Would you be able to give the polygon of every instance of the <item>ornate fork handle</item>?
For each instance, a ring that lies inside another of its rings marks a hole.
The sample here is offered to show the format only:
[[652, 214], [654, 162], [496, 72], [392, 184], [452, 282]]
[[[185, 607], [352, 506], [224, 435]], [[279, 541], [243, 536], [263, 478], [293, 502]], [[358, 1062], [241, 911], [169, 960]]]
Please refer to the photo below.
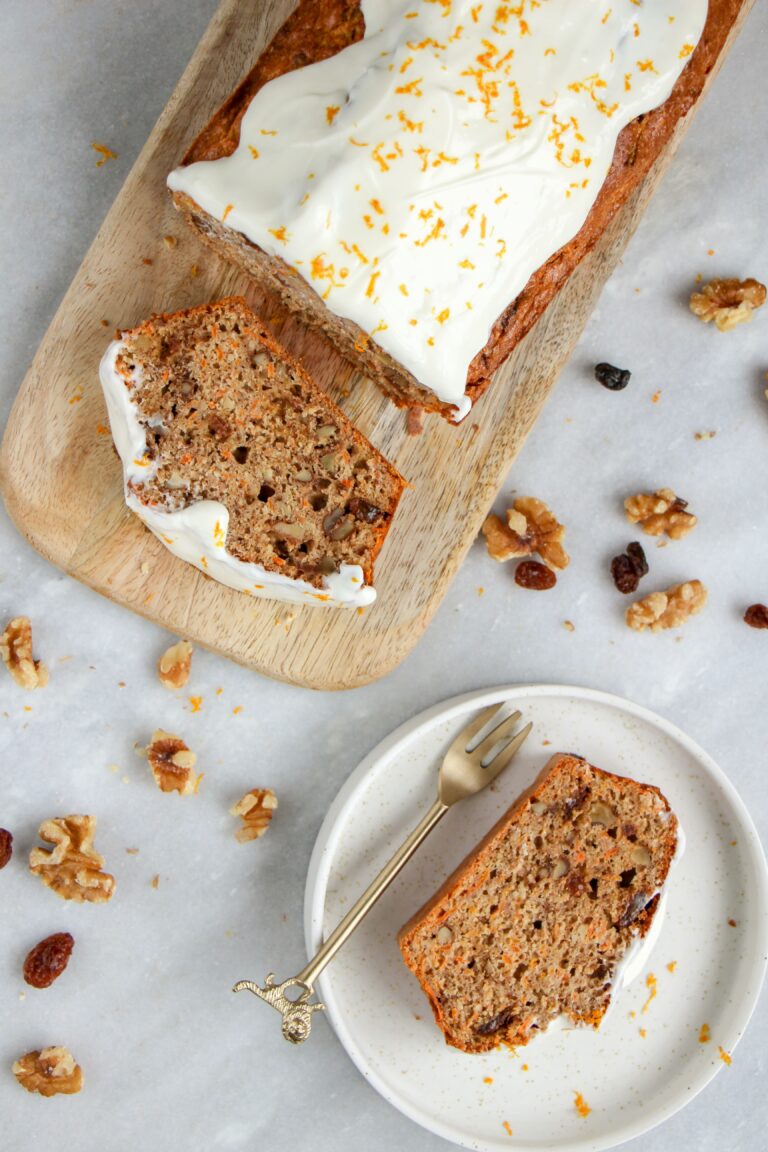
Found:
[[[310, 1035], [312, 1014], [325, 1008], [321, 1002], [308, 1003], [315, 990], [312, 986], [297, 978], [290, 978], [279, 984], [275, 983], [274, 973], [268, 973], [265, 987], [260, 987], [252, 981], [244, 980], [237, 982], [232, 991], [248, 990], [280, 1012], [282, 1016], [282, 1033], [286, 1040], [295, 1044], [303, 1042]], [[301, 988], [301, 994], [294, 1000], [289, 999], [285, 993], [290, 988]]]

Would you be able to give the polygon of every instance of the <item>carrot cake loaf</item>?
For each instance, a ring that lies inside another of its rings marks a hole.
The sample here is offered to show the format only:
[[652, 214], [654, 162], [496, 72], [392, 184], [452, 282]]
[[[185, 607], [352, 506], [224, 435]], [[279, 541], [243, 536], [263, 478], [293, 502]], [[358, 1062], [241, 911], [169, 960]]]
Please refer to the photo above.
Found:
[[217, 113], [168, 180], [176, 204], [203, 238], [326, 334], [400, 406], [419, 406], [459, 420], [638, 186], [702, 90], [747, 0], [522, 0], [516, 4], [469, 0], [302, 0], [237, 91]]
[[224, 584], [251, 595], [314, 604], [364, 606], [374, 600], [373, 567], [405, 483], [396, 471], [365, 439], [299, 365], [270, 336], [242, 299], [235, 298], [169, 315], [156, 316], [112, 342], [103, 358], [100, 371], [114, 443], [123, 465], [126, 503], [174, 554]]
[[551, 759], [533, 786], [517, 800], [485, 838], [398, 935], [403, 957], [425, 991], [448, 1044], [474, 1054], [504, 1044], [523, 1045], [560, 1018], [597, 1027], [644, 942], [649, 943], [664, 883], [683, 834], [667, 801], [657, 788], [599, 770], [577, 756], [560, 753]]

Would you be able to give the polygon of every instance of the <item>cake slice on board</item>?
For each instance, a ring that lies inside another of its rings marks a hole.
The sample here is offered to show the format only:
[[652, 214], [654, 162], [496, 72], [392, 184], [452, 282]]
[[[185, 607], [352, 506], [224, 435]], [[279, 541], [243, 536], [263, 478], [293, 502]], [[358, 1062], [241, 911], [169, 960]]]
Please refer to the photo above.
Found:
[[552, 756], [542, 773], [398, 935], [403, 958], [425, 991], [447, 1043], [469, 1053], [483, 1052], [501, 1044], [524, 1045], [558, 1018], [598, 1027], [621, 983], [626, 967], [648, 935], [659, 907], [660, 895], [681, 836], [677, 819], [659, 789], [602, 771], [573, 754]]
[[306, 603], [364, 607], [374, 600], [373, 564], [385, 538], [405, 483], [398, 473], [358, 431], [296, 361], [273, 340], [242, 298], [232, 298], [173, 314], [155, 316], [108, 346], [100, 371], [114, 442], [123, 465], [126, 503], [173, 553], [222, 583], [250, 595]]

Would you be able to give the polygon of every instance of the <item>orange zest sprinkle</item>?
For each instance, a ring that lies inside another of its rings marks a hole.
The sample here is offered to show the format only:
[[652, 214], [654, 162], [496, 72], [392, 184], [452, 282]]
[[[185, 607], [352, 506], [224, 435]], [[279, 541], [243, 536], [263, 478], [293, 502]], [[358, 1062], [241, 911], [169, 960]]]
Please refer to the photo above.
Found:
[[483, 1082], [487, 1084], [489, 1084], [493, 1083], [493, 1078], [489, 1076], [487, 1076], [483, 1078]]
[[376, 282], [381, 272], [372, 272], [365, 294], [367, 298], [373, 298]]
[[698, 1042], [701, 1044], [709, 1043], [711, 1039], [711, 1034], [709, 1025], [705, 1023], [701, 1025], [698, 1037]]
[[666, 965], [667, 969], [670, 973], [674, 973], [677, 966], [677, 961], [671, 961]]
[[200, 712], [202, 706], [203, 698], [202, 696], [189, 696], [188, 699], [191, 707], [191, 711], [194, 713]]
[[290, 237], [285, 226], [280, 226], [277, 228], [268, 230], [280, 243], [287, 243]]
[[330, 105], [326, 107], [326, 119], [328, 124], [331, 125], [340, 110], [339, 106]]
[[260, 134], [264, 136], [275, 136], [278, 134], [276, 130], [270, 130], [260, 129]]
[[222, 217], [222, 222], [226, 221], [228, 216], [234, 208], [234, 204], [228, 203], [225, 208]]
[[719, 1057], [722, 1062], [728, 1066], [732, 1065], [732, 1059], [731, 1055], [722, 1048], [722, 1046], [718, 1046], [718, 1051]]
[[513, 1135], [513, 1131], [508, 1121], [503, 1121], [503, 1126], [505, 1130], [510, 1137]]
[[253, 159], [258, 159], [260, 155], [259, 151], [253, 146], [249, 144], [249, 150], [251, 155]]
[[651, 1003], [657, 994], [657, 979], [653, 973], [649, 973], [646, 979], [646, 986], [649, 990], [649, 994], [647, 999], [642, 1008], [642, 1013], [646, 1013]]
[[99, 154], [100, 158], [96, 162], [96, 167], [101, 167], [109, 161], [118, 158], [118, 154], [105, 145], [97, 142], [92, 142], [91, 146], [94, 151]]
[[450, 308], [444, 308], [436, 317], [437, 321], [442, 325], [449, 319], [450, 313]]
[[590, 1114], [592, 1110], [580, 1092], [574, 1092], [574, 1106], [579, 1115], [583, 1118], [585, 1118]]
[[243, 712], [243, 707], [244, 706], [240, 705], [235, 707], [232, 709], [234, 715], [238, 715]]

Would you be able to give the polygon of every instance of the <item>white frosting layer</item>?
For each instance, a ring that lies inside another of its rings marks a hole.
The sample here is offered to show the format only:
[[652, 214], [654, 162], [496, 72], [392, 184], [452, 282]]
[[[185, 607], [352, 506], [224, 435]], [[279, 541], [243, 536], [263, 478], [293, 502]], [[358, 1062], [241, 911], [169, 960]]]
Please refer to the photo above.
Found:
[[239, 148], [232, 156], [175, 170], [167, 180], [171, 189], [186, 193], [212, 215], [292, 266], [338, 315], [352, 320], [441, 399], [468, 410], [465, 391], [468, 363], [485, 344], [494, 321], [542, 264], [579, 231], [609, 170], [618, 133], [629, 121], [665, 101], [699, 38], [705, 21], [708, 0], [521, 0], [515, 4], [472, 0], [362, 0], [366, 38], [327, 60], [276, 78], [256, 94], [242, 122]]
[[[375, 590], [365, 585], [361, 566], [343, 564], [338, 572], [323, 577], [324, 585], [321, 590], [306, 582], [268, 571], [259, 564], [244, 562], [231, 555], [225, 548], [230, 516], [227, 507], [216, 501], [202, 499], [174, 512], [144, 505], [131, 487], [153, 478], [157, 465], [146, 456], [146, 433], [126, 379], [116, 370], [116, 360], [123, 345], [115, 340], [104, 354], [100, 367], [100, 377], [106, 401], [113, 440], [123, 465], [126, 503], [174, 555], [196, 567], [220, 583], [250, 595], [291, 602], [351, 607], [367, 606], [375, 600]], [[131, 382], [133, 390], [141, 388], [141, 374], [135, 374]]]

